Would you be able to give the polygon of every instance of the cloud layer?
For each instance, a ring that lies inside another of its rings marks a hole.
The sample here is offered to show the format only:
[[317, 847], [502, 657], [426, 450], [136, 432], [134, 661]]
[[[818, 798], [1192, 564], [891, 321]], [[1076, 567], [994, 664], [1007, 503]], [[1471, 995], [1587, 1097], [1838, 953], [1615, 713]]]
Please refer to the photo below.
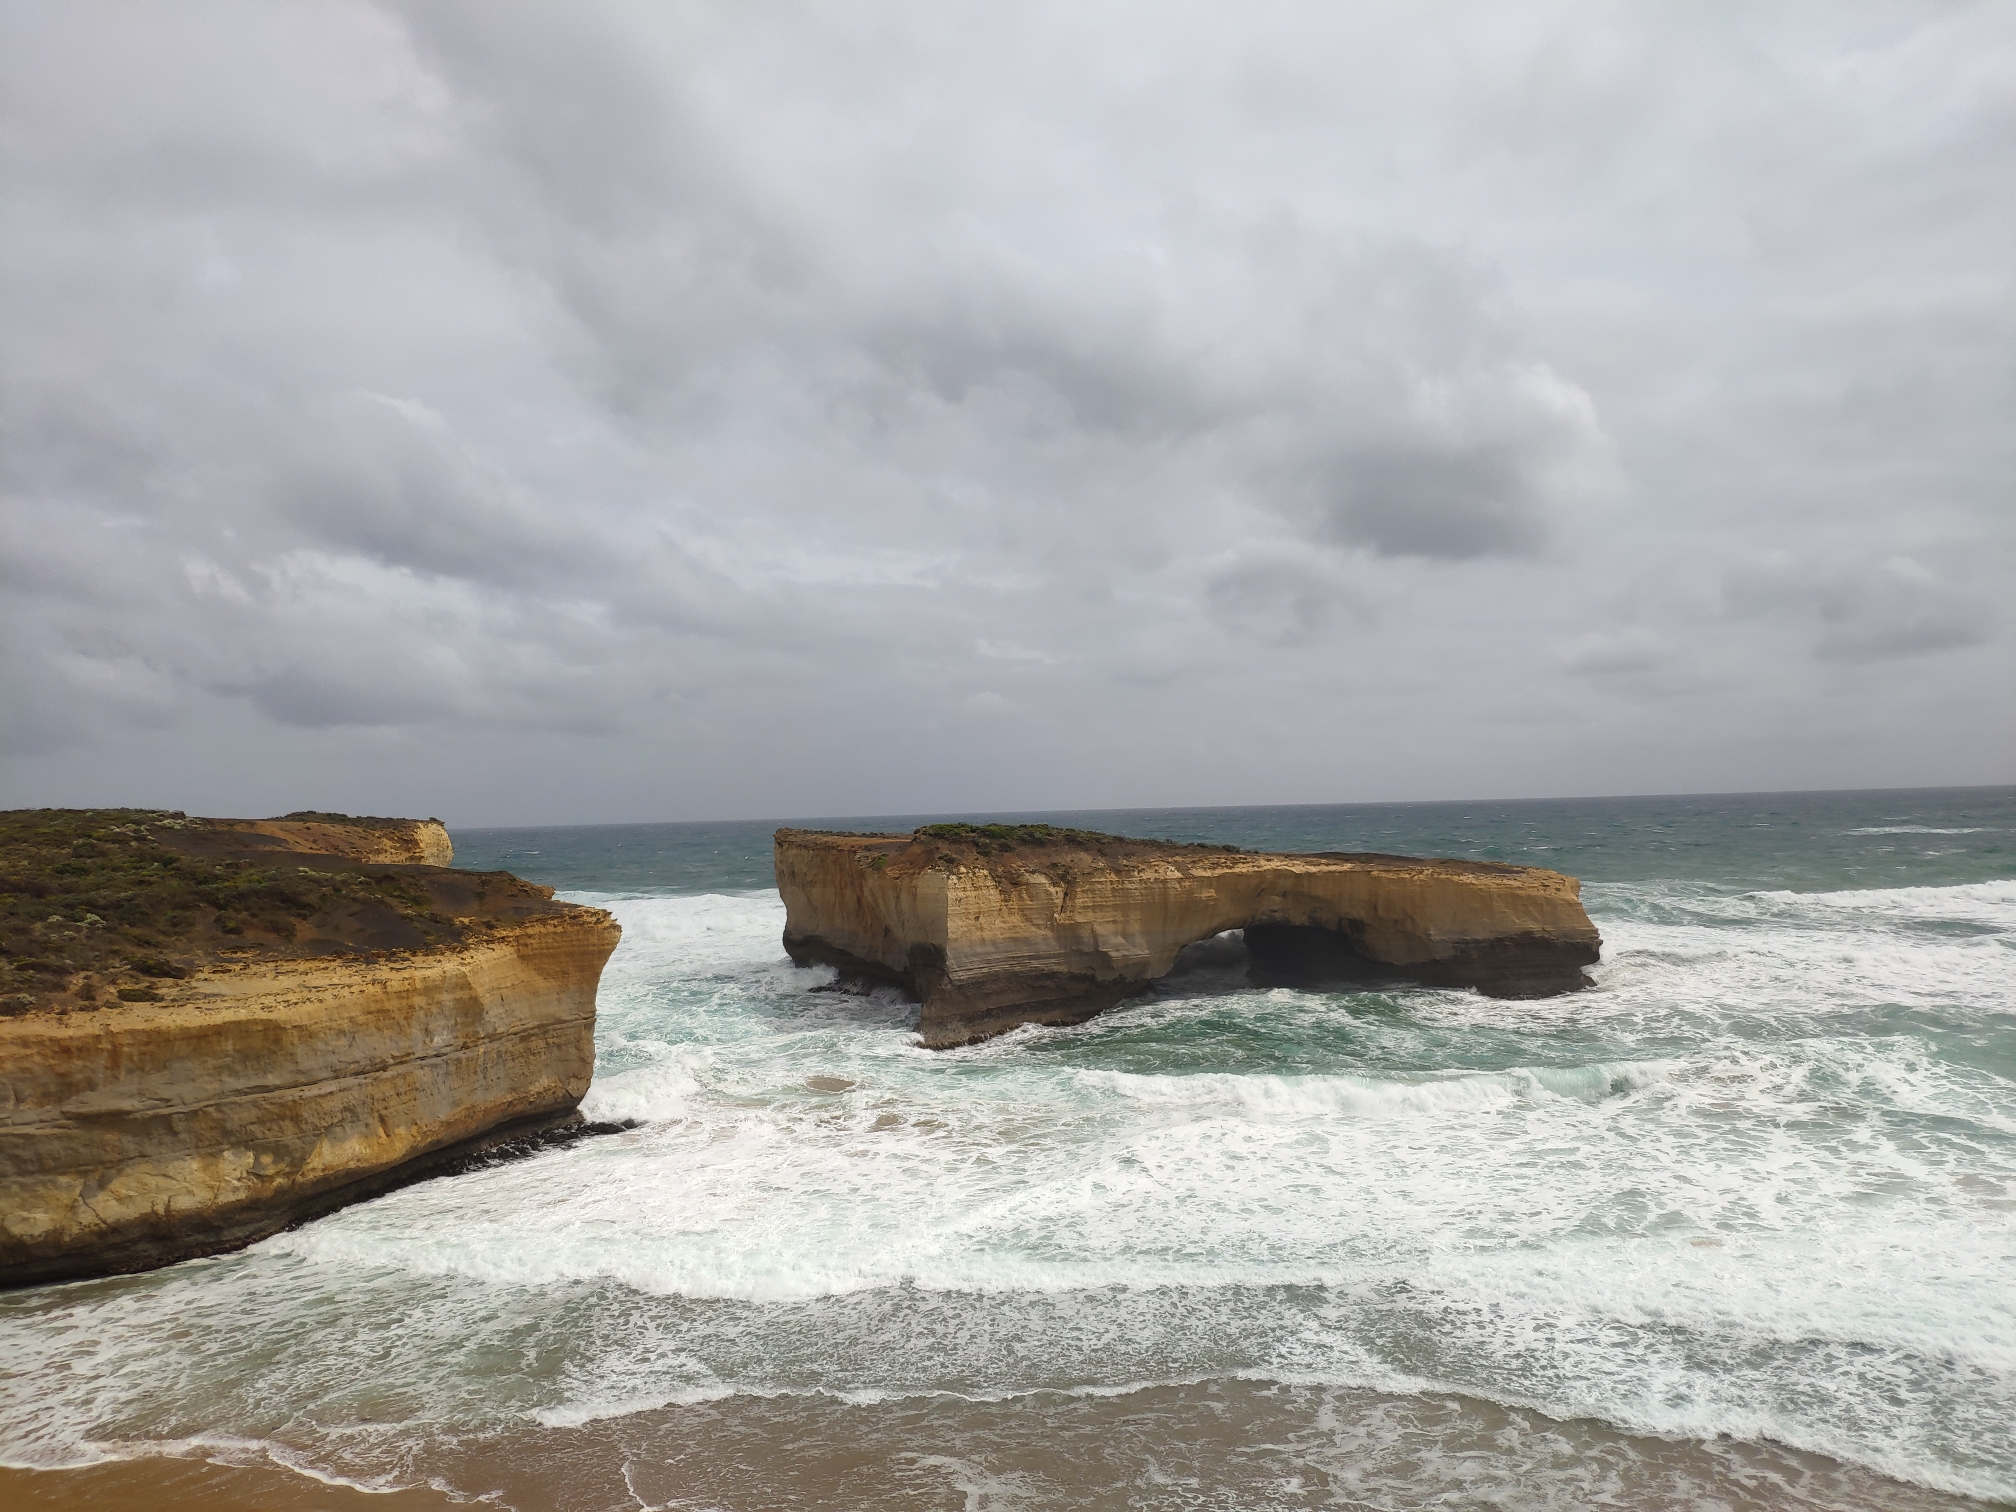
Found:
[[1745, 18], [1585, 3], [1408, 7], [1383, 16], [1325, 5], [1017, 7], [189, 3], [171, 7], [5, 4], [4, 468], [5, 802], [147, 801], [235, 813], [314, 803], [503, 822], [2011, 780], [2016, 463], [2016, 24], [2004, 6], [1791, 5]]

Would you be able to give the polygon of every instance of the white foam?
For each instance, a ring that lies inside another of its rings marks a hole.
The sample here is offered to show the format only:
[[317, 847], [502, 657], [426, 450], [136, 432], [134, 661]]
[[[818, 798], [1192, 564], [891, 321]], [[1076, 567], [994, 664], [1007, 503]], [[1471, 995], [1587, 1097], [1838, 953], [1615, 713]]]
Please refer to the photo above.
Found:
[[1784, 906], [1791, 912], [1806, 910], [1824, 914], [1852, 914], [1875, 918], [1981, 922], [2004, 927], [2016, 927], [2016, 878], [1944, 887], [1921, 886], [1812, 892], [1763, 891], [1746, 896]]
[[1669, 1074], [1667, 1063], [1597, 1063], [1573, 1067], [1515, 1067], [1504, 1071], [1423, 1073], [1418, 1077], [1380, 1078], [1344, 1075], [1281, 1076], [1213, 1074], [1167, 1075], [1090, 1070], [1077, 1073], [1078, 1082], [1087, 1089], [1107, 1091], [1135, 1101], [1171, 1107], [1239, 1109], [1256, 1117], [1406, 1119], [1510, 1108], [1536, 1099], [1565, 1098], [1587, 1104], [1636, 1090]]
[[1991, 832], [1990, 827], [1938, 827], [1906, 824], [1900, 825], [1859, 827], [1845, 832], [1850, 835], [1928, 834], [1946, 835], [1986, 833]]
[[[1245, 1376], [1406, 1391], [1422, 1384], [1660, 1432], [1770, 1436], [1976, 1495], [2016, 1495], [2016, 1455], [2004, 1432], [2016, 1380], [2016, 1087], [1938, 1036], [2006, 1034], [2016, 881], [1958, 887], [1739, 895], [1681, 886], [1589, 889], [1608, 942], [1600, 991], [1530, 1004], [1426, 991], [1358, 1002], [1285, 991], [1144, 1005], [1067, 1031], [1031, 1032], [951, 1057], [918, 1049], [899, 1001], [811, 992], [831, 978], [784, 962], [773, 894], [608, 900], [626, 928], [602, 996], [600, 1069], [584, 1111], [646, 1126], [359, 1205], [225, 1260], [0, 1303], [0, 1457], [48, 1460], [212, 1433], [265, 1443], [291, 1423], [312, 1463], [358, 1476], [433, 1435], [529, 1419], [559, 1428], [660, 1404], [809, 1391], [862, 1401], [947, 1391], [982, 1396]], [[1230, 1015], [1259, 1037], [1198, 1047], [1199, 1025]]]
[[660, 1042], [630, 1041], [627, 1049], [651, 1056], [649, 1063], [596, 1077], [581, 1104], [581, 1113], [587, 1120], [599, 1122], [653, 1122], [679, 1118], [689, 1111], [702, 1090], [702, 1078], [714, 1059], [708, 1050]]
[[1589, 887], [1591, 911], [1605, 937], [1604, 962], [1593, 974], [1605, 990], [1598, 1004], [1579, 997], [1501, 1015], [1505, 1023], [1537, 1024], [1572, 1001], [1578, 1022], [1610, 1022], [1629, 1032], [1698, 1035], [1708, 1032], [1807, 1034], [1830, 1020], [1855, 1022], [1866, 1034], [1871, 1009], [1915, 1010], [1986, 1022], [2008, 1010], [2016, 974], [2016, 880], [1963, 885], [1805, 893], [1770, 891], [1731, 895], [1673, 885]]

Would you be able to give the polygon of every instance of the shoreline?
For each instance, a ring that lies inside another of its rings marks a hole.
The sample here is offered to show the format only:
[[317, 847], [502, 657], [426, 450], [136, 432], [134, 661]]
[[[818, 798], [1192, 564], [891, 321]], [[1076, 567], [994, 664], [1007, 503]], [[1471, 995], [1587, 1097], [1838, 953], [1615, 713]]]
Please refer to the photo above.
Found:
[[[633, 1133], [380, 1198], [240, 1256], [144, 1278], [2, 1297], [8, 1460], [74, 1470], [0, 1470], [0, 1497], [35, 1508], [158, 1506], [169, 1512], [472, 1505], [535, 1512], [701, 1507], [1210, 1506], [1217, 1512], [1498, 1505], [1521, 1512], [1717, 1505], [1746, 1512], [1972, 1512], [2016, 1505], [2005, 1372], [1983, 1331], [2006, 1319], [2009, 1139], [2000, 943], [2016, 937], [2007, 846], [2016, 811], [1889, 805], [1687, 817], [1653, 814], [1623, 833], [1570, 812], [1540, 829], [1504, 822], [1291, 833], [1265, 814], [1226, 842], [1530, 851], [1557, 843], [1610, 875], [1593, 907], [1619, 956], [1568, 1013], [1432, 995], [1221, 994], [1233, 968], [1199, 961], [1159, 1000], [1096, 1025], [945, 1060], [890, 1043], [903, 1009], [814, 991], [777, 961], [778, 900], [738, 884], [769, 855], [767, 830], [658, 845], [632, 867], [688, 883], [616, 905], [635, 932], [613, 971], [595, 1117], [644, 1119]], [[565, 880], [621, 891], [633, 835], [548, 852]], [[1457, 1394], [1606, 1416], [1567, 1422]], [[1902, 1169], [1885, 1137], [1903, 1132], [1931, 1149]], [[1821, 1088], [1830, 1117], [1788, 1121]]]
[[[1233, 1377], [1108, 1395], [1046, 1390], [987, 1402], [939, 1395], [854, 1404], [823, 1395], [737, 1396], [551, 1428], [538, 1425], [414, 1438], [405, 1464], [318, 1474], [289, 1466], [252, 1443], [215, 1450], [231, 1463], [169, 1453], [58, 1471], [0, 1467], [0, 1501], [28, 1512], [70, 1512], [140, 1504], [155, 1512], [430, 1512], [477, 1504], [520, 1512], [608, 1512], [609, 1508], [690, 1505], [724, 1509], [1041, 1507], [1130, 1508], [1169, 1498], [1231, 1511], [1365, 1504], [1394, 1512], [1480, 1501], [1563, 1511], [1595, 1503], [1636, 1512], [1707, 1503], [1736, 1512], [1977, 1512], [2006, 1503], [1931, 1488], [1771, 1441], [1681, 1439], [1627, 1432], [1594, 1420], [1562, 1420], [1453, 1393], [1393, 1394], [1355, 1388], [1287, 1385]], [[411, 1482], [399, 1490], [374, 1491], [346, 1481]]]
[[321, 1480], [270, 1461], [254, 1464], [218, 1464], [207, 1460], [166, 1454], [72, 1469], [38, 1470], [0, 1466], [0, 1502], [21, 1512], [99, 1512], [108, 1507], [146, 1507], [151, 1512], [368, 1512], [438, 1512], [467, 1504], [430, 1488], [377, 1492]]

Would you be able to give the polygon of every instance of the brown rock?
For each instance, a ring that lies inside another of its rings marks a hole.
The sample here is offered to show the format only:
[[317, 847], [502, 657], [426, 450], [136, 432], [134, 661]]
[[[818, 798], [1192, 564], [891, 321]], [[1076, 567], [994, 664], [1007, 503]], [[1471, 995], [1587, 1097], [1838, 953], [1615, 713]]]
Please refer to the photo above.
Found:
[[437, 819], [358, 818], [331, 814], [295, 815], [266, 820], [200, 819], [187, 825], [198, 833], [182, 837], [193, 843], [204, 830], [218, 837], [231, 853], [250, 857], [289, 853], [336, 857], [367, 865], [417, 864], [445, 868], [453, 863], [453, 845], [445, 825]]
[[784, 946], [795, 962], [832, 964], [848, 975], [898, 984], [922, 1001], [919, 1031], [926, 1046], [949, 1047], [991, 1037], [1023, 1023], [1076, 1023], [1131, 995], [1171, 970], [1182, 947], [1228, 930], [1244, 929], [1255, 977], [1277, 981], [1372, 976], [1469, 987], [1497, 996], [1544, 996], [1588, 985], [1581, 968], [1598, 960], [1600, 938], [1580, 904], [1577, 879], [1554, 872], [1494, 863], [1357, 854], [1252, 854], [1027, 826], [934, 826], [910, 835], [849, 835], [782, 829], [775, 837], [775, 871], [787, 912]]
[[[0, 1017], [0, 1286], [131, 1270], [237, 1247], [483, 1147], [571, 1122], [592, 1075], [596, 988], [621, 931], [607, 912], [553, 902], [550, 892], [501, 873], [459, 873], [390, 858], [386, 849], [447, 848], [417, 823], [372, 851], [368, 828], [282, 821], [194, 821], [169, 836], [189, 853], [213, 854], [226, 842], [262, 856], [274, 842], [325, 867], [333, 902], [300, 927], [305, 940], [280, 952], [237, 945], [198, 926], [150, 971], [145, 986]], [[405, 915], [335, 884], [390, 863], [411, 904]]]

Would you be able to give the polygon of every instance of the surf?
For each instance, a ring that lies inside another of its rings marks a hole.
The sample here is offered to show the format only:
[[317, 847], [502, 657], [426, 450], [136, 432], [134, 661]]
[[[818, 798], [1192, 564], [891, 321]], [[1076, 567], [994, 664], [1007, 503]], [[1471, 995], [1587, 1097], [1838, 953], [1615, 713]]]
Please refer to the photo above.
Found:
[[1900, 887], [1789, 889], [1656, 874], [1591, 882], [1584, 891], [1607, 941], [1593, 991], [1536, 1003], [1424, 988], [1331, 993], [1251, 986], [1230, 939], [1144, 997], [1090, 1022], [941, 1054], [915, 1044], [915, 1009], [892, 991], [852, 996], [782, 957], [782, 906], [760, 888], [573, 892], [617, 912], [626, 934], [604, 980], [589, 1116], [637, 1128], [386, 1196], [233, 1255], [140, 1277], [0, 1298], [0, 1459], [44, 1465], [257, 1444], [354, 1484], [390, 1485], [468, 1436], [591, 1435], [707, 1410], [736, 1423], [845, 1421], [872, 1439], [923, 1403], [1047, 1422], [1072, 1401], [1143, 1399], [1186, 1413], [1191, 1391], [1248, 1392], [1253, 1413], [1293, 1412], [1307, 1453], [1463, 1402], [1452, 1423], [1531, 1412], [1530, 1443], [1593, 1420], [1620, 1445], [1784, 1445], [1952, 1495], [2016, 1499], [2007, 1423], [2016, 1417], [2016, 1027], [2008, 988], [2016, 944], [2016, 879], [1931, 873]]

